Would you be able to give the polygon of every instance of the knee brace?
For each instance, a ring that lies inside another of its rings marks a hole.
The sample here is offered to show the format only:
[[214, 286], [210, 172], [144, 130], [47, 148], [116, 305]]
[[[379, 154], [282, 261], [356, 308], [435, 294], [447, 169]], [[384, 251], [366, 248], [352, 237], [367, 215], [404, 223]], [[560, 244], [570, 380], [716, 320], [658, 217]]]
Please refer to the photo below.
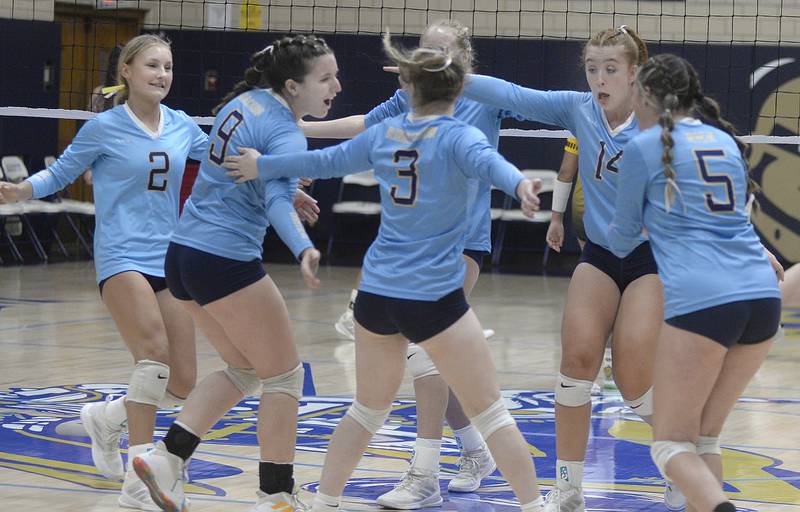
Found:
[[348, 416], [360, 425], [373, 436], [384, 424], [391, 411], [391, 406], [383, 410], [379, 410], [371, 409], [354, 400], [351, 406], [348, 410], [346, 414]]
[[414, 380], [428, 376], [439, 375], [439, 372], [432, 361], [423, 348], [422, 348], [417, 344], [409, 344], [407, 355], [407, 367]]
[[653, 388], [651, 387], [641, 396], [633, 400], [624, 400], [625, 404], [630, 408], [639, 416], [647, 420], [653, 415]]
[[283, 374], [261, 380], [262, 388], [262, 394], [285, 394], [290, 396], [299, 401], [302, 396], [303, 383], [304, 379], [304, 369], [302, 363], [293, 369]]
[[144, 359], [136, 362], [129, 384], [126, 400], [133, 402], [158, 406], [162, 400], [165, 394], [170, 374], [170, 368], [165, 363]]
[[254, 369], [246, 369], [236, 368], [229, 365], [222, 371], [225, 375], [238, 390], [245, 396], [257, 395], [259, 387], [261, 381], [256, 374]]
[[591, 402], [592, 381], [579, 380], [571, 378], [563, 374], [559, 373], [558, 379], [555, 389], [555, 402], [561, 405], [571, 407], [577, 407], [582, 406]]
[[695, 444], [690, 442], [664, 441], [655, 441], [650, 448], [651, 456], [655, 464], [664, 478], [668, 478], [666, 471], [666, 465], [671, 458], [681, 453], [697, 453]]
[[504, 403], [502, 396], [482, 412], [475, 416], [470, 418], [471, 422], [481, 434], [484, 440], [488, 440], [489, 437], [498, 430], [508, 426], [514, 425], [515, 423]]
[[698, 455], [721, 455], [721, 449], [718, 437], [700, 436], [696, 444], [696, 450]]
[[177, 397], [176, 395], [172, 394], [169, 390], [165, 390], [164, 396], [159, 404], [159, 409], [175, 409], [180, 407], [184, 404], [185, 399]]

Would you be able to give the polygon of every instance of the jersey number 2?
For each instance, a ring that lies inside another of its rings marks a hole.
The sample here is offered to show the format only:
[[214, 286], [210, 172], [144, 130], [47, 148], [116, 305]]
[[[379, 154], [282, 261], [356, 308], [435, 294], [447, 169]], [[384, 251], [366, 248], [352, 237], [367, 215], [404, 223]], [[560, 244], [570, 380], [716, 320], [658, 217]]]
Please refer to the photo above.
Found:
[[169, 155], [165, 152], [151, 152], [149, 155], [149, 160], [151, 164], [161, 164], [157, 167], [155, 167], [150, 171], [147, 190], [152, 191], [165, 191], [167, 187], [167, 178], [166, 176], [170, 168]]
[[402, 206], [413, 206], [416, 202], [418, 187], [418, 177], [416, 163], [419, 157], [418, 150], [413, 149], [409, 150], [398, 150], [394, 152], [393, 159], [394, 163], [400, 163], [401, 160], [410, 160], [407, 166], [396, 170], [398, 177], [410, 180], [408, 187], [408, 193], [404, 195], [399, 194], [399, 185], [392, 185], [390, 189], [390, 194], [395, 204]]

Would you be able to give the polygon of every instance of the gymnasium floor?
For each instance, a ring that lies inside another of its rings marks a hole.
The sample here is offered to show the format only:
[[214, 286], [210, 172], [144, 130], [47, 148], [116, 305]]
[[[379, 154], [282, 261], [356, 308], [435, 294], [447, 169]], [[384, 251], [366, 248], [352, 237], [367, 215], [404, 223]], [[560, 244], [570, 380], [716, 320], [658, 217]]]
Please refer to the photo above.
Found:
[[[8, 510], [61, 511], [116, 510], [119, 484], [99, 476], [92, 465], [88, 443], [76, 421], [82, 404], [122, 390], [131, 370], [131, 359], [97, 293], [90, 262], [0, 268], [0, 468], [0, 501]], [[530, 445], [541, 481], [547, 489], [553, 482], [555, 451], [552, 388], [559, 361], [559, 324], [568, 279], [486, 274], [480, 279], [471, 302], [485, 325], [498, 333], [490, 342], [507, 402]], [[800, 308], [784, 312], [788, 338], [775, 348], [737, 406], [722, 437], [726, 489], [742, 510], [800, 511], [800, 338]], [[323, 288], [315, 293], [304, 288], [297, 266], [269, 265], [268, 270], [281, 289], [290, 310], [302, 359], [310, 365], [299, 426], [296, 478], [306, 492], [315, 489], [329, 436], [354, 394], [353, 343], [338, 339], [332, 326], [348, 299], [356, 268], [322, 267]], [[662, 482], [649, 457], [649, 427], [625, 411], [616, 393], [594, 396], [593, 424], [585, 480], [588, 511], [666, 510], [661, 502]], [[249, 511], [255, 500], [258, 455], [255, 432], [256, 400], [245, 400], [210, 431], [190, 464], [191, 483], [188, 489], [193, 511]], [[345, 510], [375, 508], [374, 498], [390, 488], [407, 466], [414, 440], [414, 404], [407, 378], [388, 423], [382, 428], [346, 490]], [[515, 507], [509, 486], [495, 473], [476, 494], [446, 495], [443, 509], [467, 512], [507, 511]], [[198, 364], [201, 377], [222, 364], [203, 336], [198, 341]], [[451, 437], [445, 440], [442, 457], [442, 487], [453, 472], [458, 451]], [[170, 423], [175, 411], [159, 412], [160, 433]]]

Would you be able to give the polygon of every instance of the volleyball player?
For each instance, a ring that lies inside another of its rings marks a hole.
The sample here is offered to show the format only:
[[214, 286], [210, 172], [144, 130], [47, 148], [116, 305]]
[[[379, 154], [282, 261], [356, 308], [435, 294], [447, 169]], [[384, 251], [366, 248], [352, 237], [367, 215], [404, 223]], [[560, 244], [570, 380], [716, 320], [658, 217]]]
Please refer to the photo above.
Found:
[[96, 225], [94, 247], [97, 280], [102, 298], [135, 361], [126, 397], [97, 404], [87, 404], [81, 412], [82, 421], [92, 440], [92, 458], [99, 471], [110, 478], [125, 478], [119, 502], [122, 507], [156, 510], [145, 487], [129, 466], [125, 472], [119, 450], [119, 438], [126, 424], [129, 432], [128, 460], [151, 448], [156, 408], [177, 408], [195, 384], [196, 372], [194, 329], [191, 319], [167, 289], [164, 274], [164, 261], [170, 236], [178, 220], [180, 186], [187, 157], [202, 158], [207, 146], [207, 136], [187, 115], [160, 104], [170, 90], [173, 74], [173, 63], [169, 43], [156, 35], [140, 35], [126, 44], [119, 57], [119, 76], [124, 88], [118, 100], [121, 104], [86, 122], [56, 163], [18, 185], [0, 183], [0, 193], [4, 202], [44, 197], [64, 188], [91, 166], [96, 206]]
[[247, 180], [259, 174], [331, 177], [373, 168], [381, 187], [382, 213], [378, 237], [367, 253], [355, 305], [357, 394], [355, 401], [335, 431], [327, 453], [314, 510], [336, 510], [344, 487], [370, 440], [387, 418], [404, 372], [408, 342], [417, 343], [427, 352], [487, 443], [524, 510], [544, 510], [527, 446], [501, 399], [493, 365], [479, 322], [467, 304], [462, 285], [465, 267], [461, 254], [467, 229], [472, 177], [486, 180], [519, 199], [529, 217], [538, 206], [536, 192], [542, 183], [527, 180], [498, 154], [478, 129], [451, 118], [465, 75], [464, 63], [442, 49], [419, 48], [408, 56], [392, 47], [387, 33], [383, 42], [387, 53], [400, 67], [400, 79], [411, 100], [412, 112], [379, 122], [349, 141], [323, 150], [288, 156], [258, 156], [258, 152], [246, 151], [242, 158], [229, 157], [233, 175]]
[[306, 139], [296, 123], [303, 116], [325, 117], [340, 87], [335, 56], [324, 40], [310, 35], [280, 38], [252, 57], [243, 81], [238, 83], [217, 109], [207, 154], [203, 159], [197, 180], [166, 254], [166, 276], [171, 291], [188, 310], [227, 365], [226, 369], [212, 373], [198, 384], [162, 441], [154, 449], [134, 459], [134, 468], [148, 486], [154, 501], [163, 511], [186, 511], [183, 475], [184, 464], [198, 446], [200, 439], [227, 411], [247, 395], [260, 395], [257, 432], [260, 452], [258, 500], [254, 512], [290, 511], [305, 508], [296, 493], [293, 475], [297, 422], [298, 401], [302, 395], [304, 372], [293, 340], [287, 308], [279, 291], [265, 271], [261, 260], [262, 246], [267, 227], [271, 225], [300, 261], [302, 274], [310, 288], [320, 285], [315, 275], [320, 255], [308, 238], [291, 204], [297, 188], [297, 179], [261, 179], [237, 186], [220, 167], [226, 156], [243, 147], [254, 147], [269, 155], [306, 150]]
[[[442, 434], [442, 421], [446, 418], [456, 438], [461, 452], [458, 462], [458, 472], [448, 483], [448, 492], [473, 492], [479, 487], [482, 479], [493, 472], [496, 466], [480, 434], [470, 423], [457, 399], [447, 387], [435, 366], [423, 350], [414, 344], [409, 344], [407, 367], [412, 375], [416, 398], [417, 420], [417, 434], [411, 466], [394, 488], [377, 499], [379, 504], [390, 508], [415, 509], [437, 505], [442, 502], [439, 481], [439, 463]], [[488, 182], [475, 180], [469, 220], [470, 224], [463, 254], [466, 265], [464, 292], [469, 296], [477, 281], [484, 258], [491, 252], [491, 220], [490, 213], [491, 187]], [[307, 136], [334, 138], [349, 138], [386, 119], [412, 111], [409, 95], [401, 88], [389, 99], [366, 114], [336, 120], [302, 123]], [[438, 20], [429, 25], [420, 38], [420, 47], [441, 47], [449, 49], [454, 58], [460, 60], [465, 69], [471, 70], [474, 64], [474, 53], [469, 36], [469, 29], [457, 20]], [[510, 112], [460, 97], [455, 104], [454, 117], [481, 130], [495, 149], [499, 142], [500, 122], [505, 118], [514, 116]], [[349, 306], [336, 325], [337, 332], [353, 336], [353, 307], [358, 291], [353, 289]], [[490, 330], [484, 330], [487, 339], [494, 333]]]
[[[614, 253], [623, 258], [638, 244], [642, 228], [647, 229], [664, 287], [665, 308], [656, 357], [654, 439], [650, 454], [662, 474], [676, 482], [684, 492], [690, 509], [698, 511], [729, 512], [737, 509], [723, 493], [719, 437], [727, 415], [765, 358], [773, 342], [780, 337], [781, 296], [774, 268], [748, 218], [748, 195], [755, 190], [743, 152], [745, 145], [734, 137], [732, 125], [721, 117], [718, 103], [704, 94], [696, 72], [686, 60], [668, 53], [651, 58], [639, 71], [634, 92], [636, 113], [642, 132], [628, 143], [620, 161], [616, 209], [609, 232], [609, 242]], [[721, 129], [691, 117], [695, 108]]]
[[[530, 119], [570, 129], [579, 141], [579, 171], [586, 204], [584, 219], [587, 240], [569, 286], [562, 324], [562, 354], [560, 371], [555, 389], [557, 446], [556, 488], [547, 499], [565, 512], [582, 511], [586, 508], [582, 490], [583, 468], [590, 427], [592, 383], [601, 366], [607, 338], [613, 332], [612, 346], [615, 381], [627, 405], [644, 420], [650, 422], [652, 413], [652, 380], [655, 348], [663, 310], [662, 288], [648, 240], [642, 235], [636, 248], [624, 260], [611, 253], [607, 238], [607, 227], [613, 214], [619, 160], [629, 139], [638, 133], [631, 97], [636, 70], [648, 58], [646, 45], [633, 29], [624, 26], [596, 33], [585, 45], [583, 55], [584, 69], [591, 92], [541, 91], [521, 87], [492, 77], [472, 76], [463, 93], [469, 98], [519, 113]], [[684, 507], [681, 493], [668, 483], [664, 500], [668, 508], [678, 510]], [[564, 205], [570, 189], [569, 184], [557, 182], [553, 202]]]

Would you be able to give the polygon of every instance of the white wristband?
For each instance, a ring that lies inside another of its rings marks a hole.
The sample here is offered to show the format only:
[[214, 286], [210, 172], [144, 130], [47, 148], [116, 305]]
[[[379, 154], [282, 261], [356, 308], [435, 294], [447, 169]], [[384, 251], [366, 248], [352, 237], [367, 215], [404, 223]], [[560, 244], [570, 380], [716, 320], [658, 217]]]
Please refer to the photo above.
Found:
[[563, 182], [557, 179], [555, 179], [554, 186], [552, 204], [551, 208], [553, 212], [564, 213], [569, 199], [572, 187], [572, 182]]

